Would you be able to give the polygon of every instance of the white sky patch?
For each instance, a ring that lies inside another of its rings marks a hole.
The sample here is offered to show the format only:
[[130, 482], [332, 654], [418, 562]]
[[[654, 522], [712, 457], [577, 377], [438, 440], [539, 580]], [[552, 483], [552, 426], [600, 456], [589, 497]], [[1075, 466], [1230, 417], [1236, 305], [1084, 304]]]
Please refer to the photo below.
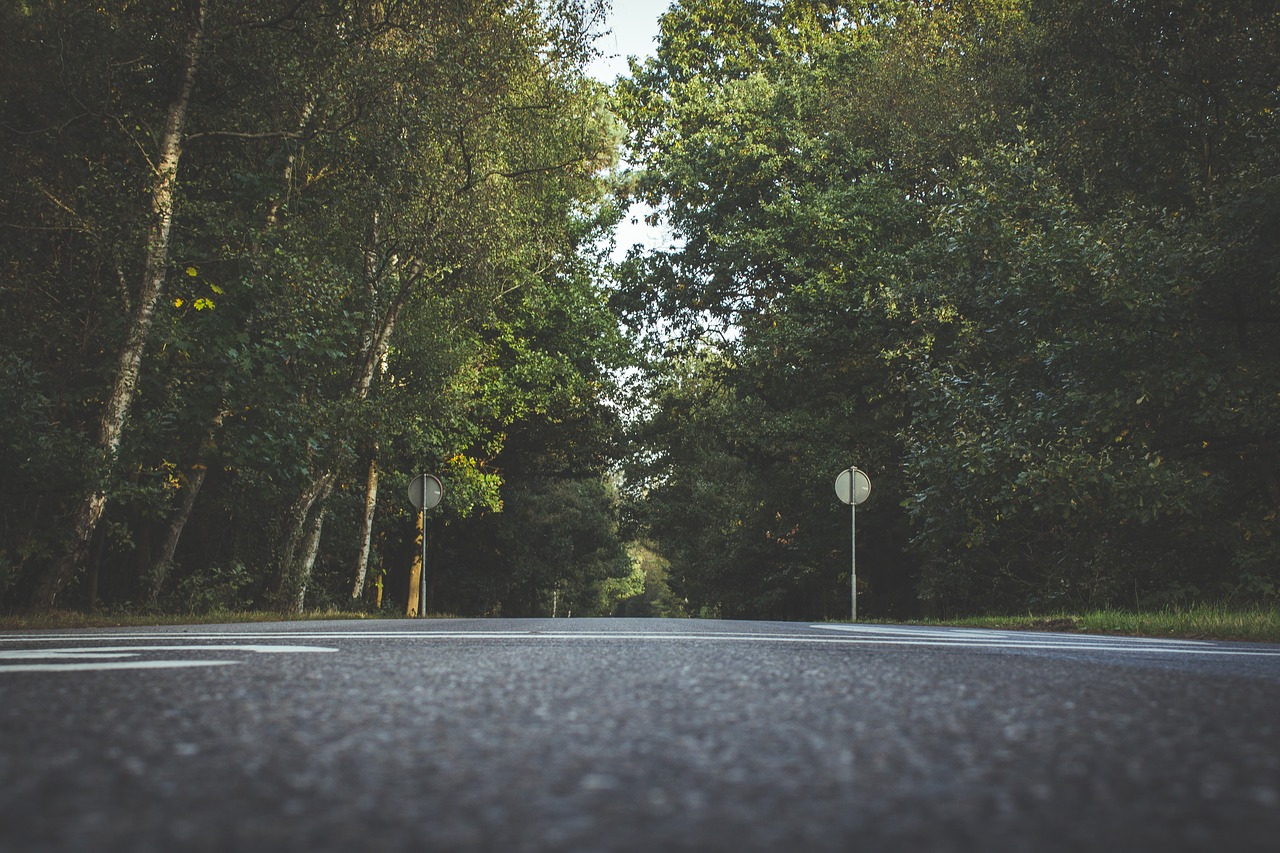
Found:
[[[629, 75], [628, 57], [636, 57], [641, 61], [656, 54], [660, 17], [670, 8], [671, 0], [614, 0], [604, 33], [596, 40], [596, 47], [603, 54], [588, 67], [588, 75], [610, 86], [620, 77]], [[630, 207], [615, 230], [615, 246], [611, 258], [616, 262], [623, 260], [632, 247], [638, 245], [647, 251], [669, 248], [673, 243], [669, 228], [647, 224], [646, 218], [653, 215], [654, 209], [647, 204], [637, 203]]]
[[603, 54], [588, 67], [589, 75], [607, 84], [612, 84], [617, 77], [629, 74], [628, 57], [634, 56], [642, 58], [655, 55], [659, 30], [658, 19], [670, 8], [671, 0], [614, 0], [607, 24], [608, 31], [597, 39], [596, 48]]

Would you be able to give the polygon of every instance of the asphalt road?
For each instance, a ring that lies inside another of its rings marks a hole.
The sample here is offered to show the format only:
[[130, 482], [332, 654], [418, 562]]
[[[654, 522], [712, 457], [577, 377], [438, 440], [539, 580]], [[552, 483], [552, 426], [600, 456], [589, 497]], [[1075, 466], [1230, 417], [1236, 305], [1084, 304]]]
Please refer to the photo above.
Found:
[[657, 850], [965, 851], [1148, 850], [1280, 850], [1280, 646], [1133, 640], [1003, 632], [731, 622], [563, 619], [294, 623], [0, 635], [0, 851]]

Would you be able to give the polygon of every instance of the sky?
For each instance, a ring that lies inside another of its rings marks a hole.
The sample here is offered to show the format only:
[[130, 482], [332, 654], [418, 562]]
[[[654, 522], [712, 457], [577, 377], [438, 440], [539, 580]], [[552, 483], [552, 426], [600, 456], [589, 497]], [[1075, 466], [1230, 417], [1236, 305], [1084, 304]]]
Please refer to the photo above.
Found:
[[672, 0], [614, 0], [607, 27], [610, 31], [598, 39], [596, 46], [604, 55], [590, 66], [589, 73], [603, 82], [612, 83], [615, 78], [628, 72], [626, 58], [631, 55], [642, 57], [652, 55], [655, 51], [659, 17], [668, 10]]
[[[589, 73], [601, 82], [612, 83], [618, 76], [628, 74], [627, 56], [643, 57], [655, 54], [659, 17], [667, 11], [673, 0], [613, 0], [613, 7], [606, 27], [608, 31], [597, 40], [597, 47], [603, 55], [590, 66]], [[645, 225], [643, 218], [653, 210], [646, 205], [636, 204], [631, 207], [616, 230], [615, 260], [621, 260], [633, 244], [641, 244], [648, 248], [666, 247], [670, 242], [670, 234], [664, 229]]]

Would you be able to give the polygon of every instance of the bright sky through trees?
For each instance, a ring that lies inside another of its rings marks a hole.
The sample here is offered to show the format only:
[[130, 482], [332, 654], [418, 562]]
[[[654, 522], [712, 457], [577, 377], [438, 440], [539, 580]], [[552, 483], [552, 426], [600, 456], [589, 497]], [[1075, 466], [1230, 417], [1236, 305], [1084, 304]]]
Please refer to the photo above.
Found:
[[[619, 77], [629, 73], [627, 58], [633, 55], [642, 60], [655, 54], [659, 27], [658, 20], [670, 5], [670, 0], [614, 0], [605, 32], [595, 43], [602, 54], [589, 68], [591, 75], [602, 82], [611, 84]], [[621, 260], [633, 245], [641, 244], [648, 248], [660, 248], [668, 245], [670, 235], [667, 229], [646, 225], [644, 218], [652, 212], [652, 208], [645, 204], [638, 203], [631, 206], [616, 231], [615, 259]]]
[[670, 7], [670, 0], [615, 0], [609, 15], [607, 27], [608, 31], [597, 40], [596, 45], [603, 55], [591, 64], [589, 71], [594, 78], [606, 83], [612, 83], [617, 77], [628, 73], [627, 56], [643, 58], [654, 54], [658, 32], [658, 19]]

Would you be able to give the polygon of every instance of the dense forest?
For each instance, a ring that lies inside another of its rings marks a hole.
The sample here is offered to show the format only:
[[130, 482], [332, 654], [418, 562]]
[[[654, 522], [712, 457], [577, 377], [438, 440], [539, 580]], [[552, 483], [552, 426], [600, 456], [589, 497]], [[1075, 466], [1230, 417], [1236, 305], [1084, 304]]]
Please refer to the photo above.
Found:
[[[605, 17], [600, 0], [181, 0], [93, 3], [21, 0], [0, 10], [0, 472], [0, 608], [339, 609], [467, 615], [693, 615], [811, 619], [849, 616], [849, 515], [831, 488], [837, 472], [857, 464], [875, 484], [858, 513], [859, 614], [897, 616], [1215, 601], [1276, 604], [1280, 588], [1280, 12], [1272, 0], [885, 0], [678, 0], [662, 19], [658, 51], [610, 87], [586, 75]], [[613, 226], [639, 200], [673, 236], [669, 247], [610, 260]], [[405, 490], [422, 471], [441, 478], [445, 498], [421, 526]], [[427, 601], [417, 593], [425, 534]]]

